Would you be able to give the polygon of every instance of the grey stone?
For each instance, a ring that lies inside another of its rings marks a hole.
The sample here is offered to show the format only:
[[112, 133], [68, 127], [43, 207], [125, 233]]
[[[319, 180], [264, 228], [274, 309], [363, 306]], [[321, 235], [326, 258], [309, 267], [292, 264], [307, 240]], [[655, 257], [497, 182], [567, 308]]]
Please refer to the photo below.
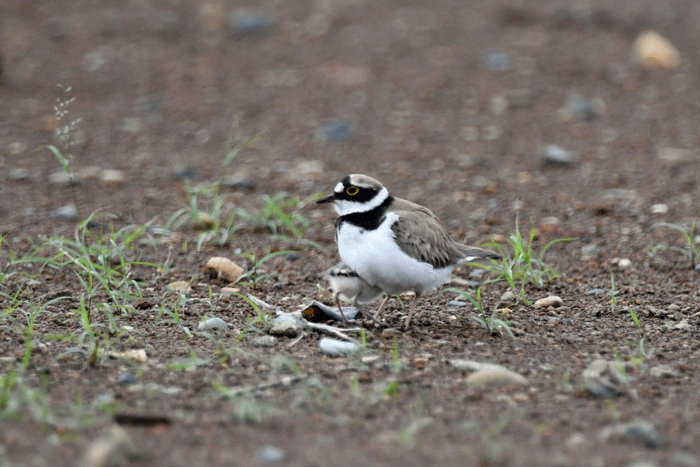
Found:
[[322, 338], [319, 343], [320, 349], [324, 354], [332, 356], [338, 356], [347, 355], [358, 352], [361, 348], [358, 344], [352, 342], [329, 338]]
[[134, 375], [131, 373], [123, 373], [118, 376], [117, 381], [118, 384], [123, 386], [127, 386], [131, 385], [139, 383], [138, 382], [138, 378]]
[[265, 445], [259, 449], [257, 453], [257, 457], [261, 463], [282, 463], [285, 459], [285, 451], [278, 447], [270, 445]]
[[596, 244], [589, 244], [581, 247], [581, 257], [584, 259], [589, 259], [596, 258], [600, 253], [600, 247]]
[[554, 144], [551, 144], [544, 147], [541, 152], [542, 165], [545, 167], [568, 166], [578, 162], [578, 157], [573, 153]]
[[272, 321], [269, 332], [271, 335], [282, 336], [295, 337], [302, 333], [305, 326], [302, 320], [291, 314], [284, 314], [279, 316]]
[[679, 377], [680, 373], [672, 368], [669, 364], [658, 365], [650, 368], [649, 372], [650, 376], [658, 378], [668, 378]]
[[596, 289], [592, 289], [586, 292], [586, 294], [591, 295], [598, 295], [606, 293], [606, 290], [601, 288], [594, 288]]
[[31, 179], [31, 173], [29, 169], [23, 168], [12, 168], [8, 170], [7, 176], [8, 180], [15, 181], [26, 181]]
[[511, 290], [508, 290], [502, 294], [500, 298], [500, 302], [505, 303], [513, 303], [517, 302], [517, 297], [515, 293]]
[[448, 303], [448, 306], [457, 307], [463, 307], [467, 306], [467, 303], [463, 301], [457, 300], [453, 300]]
[[236, 38], [255, 37], [259, 38], [268, 36], [274, 33], [279, 26], [280, 20], [277, 14], [269, 10], [262, 8], [236, 8], [229, 13], [226, 22], [226, 26], [229, 34]]
[[512, 62], [511, 57], [507, 53], [501, 52], [492, 52], [484, 54], [484, 61], [486, 66], [489, 71], [496, 72], [504, 72], [508, 71], [512, 69]]
[[344, 120], [335, 120], [327, 123], [318, 130], [318, 134], [321, 140], [326, 141], [340, 141], [350, 139], [354, 134], [354, 130], [351, 124]]
[[79, 177], [75, 174], [68, 174], [65, 170], [61, 169], [51, 173], [48, 178], [49, 183], [55, 185], [64, 186], [68, 186], [72, 184], [77, 184]]
[[524, 386], [528, 384], [528, 379], [517, 373], [499, 365], [490, 364], [486, 365], [482, 365], [481, 368], [468, 376], [465, 381], [468, 387], [489, 387], [509, 385], [515, 385]]
[[78, 219], [78, 209], [74, 204], [70, 204], [57, 209], [52, 212], [52, 217], [62, 220], [74, 221]]
[[662, 447], [666, 442], [651, 422], [644, 420], [638, 420], [627, 423], [620, 423], [603, 428], [600, 433], [601, 440], [608, 442], [636, 442], [643, 443], [646, 447], [654, 449]]
[[217, 317], [213, 317], [206, 320], [202, 321], [198, 324], [198, 330], [201, 331], [221, 330], [225, 331], [228, 330], [229, 325], [222, 319]]
[[564, 121], [580, 121], [589, 120], [604, 114], [607, 109], [603, 100], [599, 98], [592, 98], [581, 93], [576, 92], [568, 93], [565, 103], [559, 110], [559, 116]]
[[265, 335], [255, 337], [251, 341], [251, 345], [258, 347], [267, 347], [265, 348], [273, 347], [277, 344], [278, 340], [275, 336]]

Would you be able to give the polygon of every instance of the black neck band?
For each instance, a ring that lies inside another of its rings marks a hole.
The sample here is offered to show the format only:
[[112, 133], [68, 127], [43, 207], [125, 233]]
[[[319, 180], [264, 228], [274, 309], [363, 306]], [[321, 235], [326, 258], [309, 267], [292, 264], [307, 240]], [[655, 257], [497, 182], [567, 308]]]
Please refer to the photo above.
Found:
[[379, 226], [384, 219], [387, 210], [395, 199], [389, 195], [383, 203], [369, 211], [363, 212], [358, 212], [338, 217], [338, 224], [345, 222], [348, 222], [366, 230], [373, 230], [379, 227]]

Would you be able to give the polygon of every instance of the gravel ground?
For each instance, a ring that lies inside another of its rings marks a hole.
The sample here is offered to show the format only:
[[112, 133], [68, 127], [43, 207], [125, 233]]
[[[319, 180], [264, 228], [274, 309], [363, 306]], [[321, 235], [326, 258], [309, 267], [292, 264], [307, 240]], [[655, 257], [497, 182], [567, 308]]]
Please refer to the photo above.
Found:
[[[698, 134], [700, 8], [694, 1], [469, 1], [409, 2], [367, 1], [234, 3], [222, 0], [50, 1], [6, 0], [0, 8], [0, 234], [0, 293], [0, 465], [319, 465], [688, 466], [700, 464], [700, 343], [693, 336], [700, 321], [700, 270], [690, 261], [689, 248], [700, 249], [700, 239], [692, 227], [700, 212], [700, 162]], [[485, 316], [460, 294], [445, 291], [421, 298], [411, 329], [400, 331], [406, 300], [392, 302], [385, 316], [389, 328], [338, 329], [361, 344], [359, 352], [334, 357], [323, 352], [334, 336], [291, 318], [279, 336], [273, 328], [278, 313], [301, 312], [318, 294], [324, 270], [336, 262], [332, 211], [311, 202], [349, 173], [365, 173], [382, 181], [393, 194], [430, 207], [458, 240], [514, 253], [510, 240], [518, 226], [527, 243], [533, 228], [534, 279], [515, 284], [523, 300], [508, 302], [497, 268], [461, 268], [451, 285], [473, 294], [480, 283]], [[230, 258], [246, 274], [235, 283], [206, 269], [210, 257]], [[671, 41], [659, 51], [635, 41], [649, 29]], [[491, 333], [480, 322], [499, 306], [496, 318], [508, 323]], [[72, 182], [57, 157], [41, 145], [56, 145], [69, 159]], [[87, 283], [85, 264], [97, 265], [92, 278], [114, 273], [105, 283]], [[209, 318], [223, 319], [226, 329], [202, 329]], [[69, 251], [90, 261], [68, 263]], [[558, 296], [551, 307], [536, 300]], [[86, 230], [79, 223], [96, 213]]]

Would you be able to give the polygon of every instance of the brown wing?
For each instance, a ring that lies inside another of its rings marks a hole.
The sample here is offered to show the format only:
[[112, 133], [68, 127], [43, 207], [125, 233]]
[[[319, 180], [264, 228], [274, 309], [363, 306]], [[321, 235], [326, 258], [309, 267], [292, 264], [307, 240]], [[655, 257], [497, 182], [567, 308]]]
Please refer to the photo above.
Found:
[[464, 261], [466, 257], [499, 259], [500, 255], [490, 251], [457, 243], [448, 234], [436, 218], [429, 210], [425, 209], [427, 213], [422, 210], [404, 211], [394, 211], [400, 217], [392, 226], [392, 230], [398, 244], [403, 252], [415, 258], [419, 261], [428, 263], [437, 268], [441, 268], [456, 265]]

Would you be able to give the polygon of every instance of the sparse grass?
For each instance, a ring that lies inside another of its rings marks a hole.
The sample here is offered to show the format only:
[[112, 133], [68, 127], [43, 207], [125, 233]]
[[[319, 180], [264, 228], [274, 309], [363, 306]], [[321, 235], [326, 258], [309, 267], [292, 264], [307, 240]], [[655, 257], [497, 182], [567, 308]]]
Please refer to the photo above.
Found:
[[520, 231], [519, 218], [516, 218], [515, 232], [508, 237], [508, 249], [497, 243], [492, 244], [503, 256], [501, 262], [494, 265], [480, 265], [492, 273], [496, 277], [488, 282], [506, 280], [519, 299], [529, 304], [529, 301], [524, 299], [525, 287], [531, 285], [538, 289], [544, 289], [554, 282], [560, 276], [559, 272], [547, 264], [544, 260], [544, 256], [549, 248], [556, 243], [572, 241], [572, 238], [561, 238], [550, 241], [537, 253], [532, 249], [536, 234], [536, 228], [532, 227], [528, 238], [524, 238]]
[[75, 189], [74, 177], [71, 165], [73, 158], [71, 152], [71, 147], [74, 143], [74, 132], [81, 119], [69, 120], [69, 107], [75, 101], [76, 97], [68, 97], [72, 90], [71, 86], [64, 86], [59, 84], [58, 86], [62, 91], [64, 95], [56, 99], [56, 103], [53, 108], [55, 116], [58, 122], [56, 133], [60, 148], [53, 145], [46, 145], [40, 146], [37, 150], [46, 149], [50, 151], [61, 165], [69, 178], [69, 185], [71, 190], [72, 198], [78, 214], [78, 218], [80, 218], [80, 208]]
[[485, 311], [482, 301], [482, 287], [477, 287], [476, 296], [472, 296], [469, 292], [456, 288], [445, 288], [444, 292], [452, 292], [456, 293], [468, 301], [478, 310], [479, 316], [469, 316], [470, 320], [475, 322], [482, 326], [485, 330], [491, 334], [497, 334], [502, 335], [503, 331], [513, 338], [515, 338], [510, 326], [513, 322], [504, 320], [502, 318], [504, 312], [494, 307], [490, 315]]
[[[654, 224], [651, 228], [670, 228], [678, 231], [681, 235], [684, 243], [684, 247], [672, 246], [669, 248], [681, 253], [688, 258], [690, 267], [691, 270], [695, 269], [698, 264], [700, 256], [700, 242], [696, 242], [696, 228], [698, 220], [700, 216], [697, 216], [688, 227], [677, 224], [662, 222]], [[652, 244], [651, 254], [654, 255], [659, 248], [665, 248], [662, 246], [653, 246]]]
[[250, 287], [254, 290], [257, 290], [258, 285], [274, 276], [274, 272], [261, 271], [261, 268], [264, 263], [276, 257], [286, 255], [293, 253], [291, 250], [271, 251], [259, 258], [257, 251], [251, 246], [251, 251], [247, 253], [241, 253], [240, 255], [248, 260], [250, 264], [246, 272], [239, 277], [236, 282]]

